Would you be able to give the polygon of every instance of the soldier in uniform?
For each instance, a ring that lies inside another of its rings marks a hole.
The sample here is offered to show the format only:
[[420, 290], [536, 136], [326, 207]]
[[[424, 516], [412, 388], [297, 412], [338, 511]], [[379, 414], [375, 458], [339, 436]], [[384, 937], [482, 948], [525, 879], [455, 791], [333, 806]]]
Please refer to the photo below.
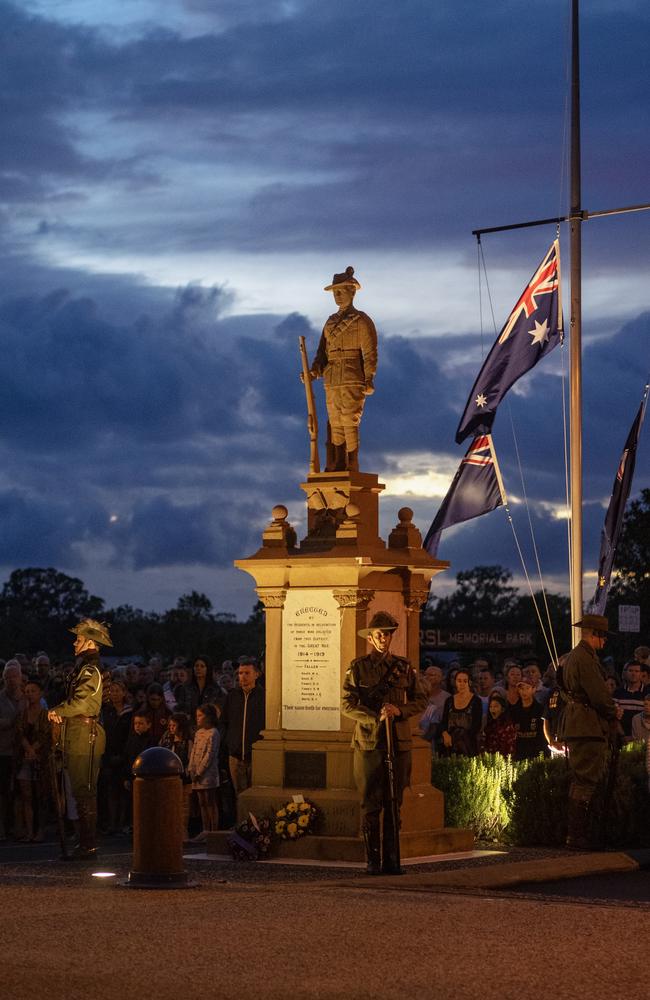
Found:
[[374, 392], [373, 381], [377, 365], [377, 336], [374, 324], [370, 317], [355, 308], [353, 302], [356, 293], [361, 287], [354, 275], [354, 269], [348, 266], [345, 272], [333, 276], [332, 284], [325, 287], [325, 291], [332, 291], [338, 309], [325, 323], [318, 349], [310, 370], [313, 379], [324, 377], [326, 400], [331, 439], [328, 445], [327, 471], [358, 470], [359, 428], [366, 397]]
[[[410, 782], [412, 738], [409, 719], [425, 710], [427, 699], [416, 673], [407, 660], [391, 655], [389, 650], [398, 622], [387, 612], [376, 612], [367, 627], [358, 633], [367, 640], [372, 648], [367, 655], [354, 660], [347, 671], [343, 686], [343, 713], [356, 721], [353, 737], [355, 781], [361, 796], [362, 831], [365, 844], [369, 874], [399, 874], [395, 849], [396, 835], [393, 826], [388, 778], [386, 719], [393, 728], [395, 790], [400, 808], [404, 789]], [[380, 835], [380, 818], [383, 810], [383, 836]]]
[[597, 652], [603, 649], [608, 636], [608, 619], [602, 615], [585, 614], [576, 626], [582, 629], [582, 639], [567, 657], [559, 681], [563, 687], [566, 699], [562, 724], [562, 737], [568, 747], [571, 776], [568, 806], [568, 831], [566, 847], [577, 850], [589, 849], [588, 822], [590, 803], [596, 787], [606, 770], [608, 758], [608, 735], [621, 715], [607, 688]]
[[90, 619], [84, 619], [70, 631], [76, 636], [74, 651], [77, 657], [74, 672], [70, 675], [65, 700], [49, 711], [48, 716], [51, 722], [61, 725], [61, 740], [63, 745], [64, 765], [76, 803], [79, 822], [79, 846], [74, 853], [77, 858], [92, 857], [96, 852], [97, 780], [102, 756], [105, 746], [105, 733], [98, 720], [102, 703], [102, 678], [99, 660], [99, 646], [112, 646], [107, 626]]

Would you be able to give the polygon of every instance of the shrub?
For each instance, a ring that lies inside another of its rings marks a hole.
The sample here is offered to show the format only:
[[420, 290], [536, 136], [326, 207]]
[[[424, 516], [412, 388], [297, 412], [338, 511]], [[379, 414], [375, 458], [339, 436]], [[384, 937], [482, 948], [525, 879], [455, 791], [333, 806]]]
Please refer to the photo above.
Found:
[[[445, 821], [448, 826], [471, 827], [479, 840], [507, 842], [523, 846], [560, 846], [566, 839], [568, 793], [570, 780], [569, 764], [564, 757], [542, 758], [528, 761], [514, 762], [497, 755], [484, 754], [474, 758], [456, 757], [433, 759], [431, 783], [445, 794]], [[627, 747], [615, 758], [614, 771], [609, 770], [595, 794], [591, 814], [591, 836], [594, 843], [613, 847], [650, 846], [650, 799], [643, 752], [635, 747]]]

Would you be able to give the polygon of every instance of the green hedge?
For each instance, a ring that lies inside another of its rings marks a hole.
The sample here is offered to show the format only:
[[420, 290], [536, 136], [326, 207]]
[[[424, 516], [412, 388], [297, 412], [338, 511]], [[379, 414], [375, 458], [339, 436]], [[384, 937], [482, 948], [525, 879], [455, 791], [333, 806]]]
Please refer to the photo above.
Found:
[[[479, 840], [527, 846], [533, 845], [558, 846], [564, 843], [566, 835], [569, 774], [567, 761], [560, 757], [514, 762], [495, 754], [484, 754], [478, 757], [433, 758], [432, 784], [445, 794], [445, 821], [448, 826], [471, 827]], [[650, 846], [650, 799], [643, 752], [632, 745], [618, 756], [613, 791], [607, 775], [595, 794], [591, 816], [593, 843], [604, 846], [619, 847]], [[604, 808], [609, 797], [609, 808]]]

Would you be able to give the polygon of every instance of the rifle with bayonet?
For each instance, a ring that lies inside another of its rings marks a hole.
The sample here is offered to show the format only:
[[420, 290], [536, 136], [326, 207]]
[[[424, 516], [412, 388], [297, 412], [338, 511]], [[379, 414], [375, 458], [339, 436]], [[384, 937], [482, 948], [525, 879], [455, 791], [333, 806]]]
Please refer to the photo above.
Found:
[[306, 348], [305, 337], [301, 335], [299, 339], [302, 367], [302, 378], [305, 388], [308, 416], [307, 422], [310, 441], [310, 473], [320, 473], [320, 462], [318, 448], [318, 424], [316, 407], [312, 384], [313, 379], [309, 366]]

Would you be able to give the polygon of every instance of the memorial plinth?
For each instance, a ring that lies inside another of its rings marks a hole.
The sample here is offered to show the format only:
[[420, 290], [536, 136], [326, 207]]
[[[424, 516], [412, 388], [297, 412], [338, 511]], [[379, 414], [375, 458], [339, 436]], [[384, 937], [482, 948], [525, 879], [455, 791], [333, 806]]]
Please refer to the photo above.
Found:
[[[403, 508], [387, 542], [379, 537], [379, 494], [384, 488], [376, 475], [351, 471], [311, 474], [301, 486], [307, 497], [307, 534], [300, 542], [288, 520], [285, 506], [274, 507], [273, 519], [263, 533], [261, 548], [251, 557], [235, 561], [235, 565], [253, 576], [266, 617], [266, 728], [253, 749], [253, 786], [238, 797], [238, 818], [277, 809], [298, 792], [315, 803], [323, 813], [318, 835], [283, 844], [280, 855], [361, 861], [365, 855], [360, 833], [359, 799], [353, 777], [351, 739], [354, 722], [341, 714], [342, 681], [351, 660], [368, 652], [367, 642], [357, 635], [377, 610], [389, 611], [400, 623], [390, 651], [419, 665], [419, 611], [428, 598], [430, 579], [450, 564], [432, 558], [424, 549], [410, 509]], [[403, 858], [472, 848], [472, 831], [444, 829], [444, 795], [430, 785], [431, 755], [430, 745], [414, 734], [412, 781], [403, 798], [401, 843]], [[223, 835], [209, 834], [208, 850], [223, 850]]]

